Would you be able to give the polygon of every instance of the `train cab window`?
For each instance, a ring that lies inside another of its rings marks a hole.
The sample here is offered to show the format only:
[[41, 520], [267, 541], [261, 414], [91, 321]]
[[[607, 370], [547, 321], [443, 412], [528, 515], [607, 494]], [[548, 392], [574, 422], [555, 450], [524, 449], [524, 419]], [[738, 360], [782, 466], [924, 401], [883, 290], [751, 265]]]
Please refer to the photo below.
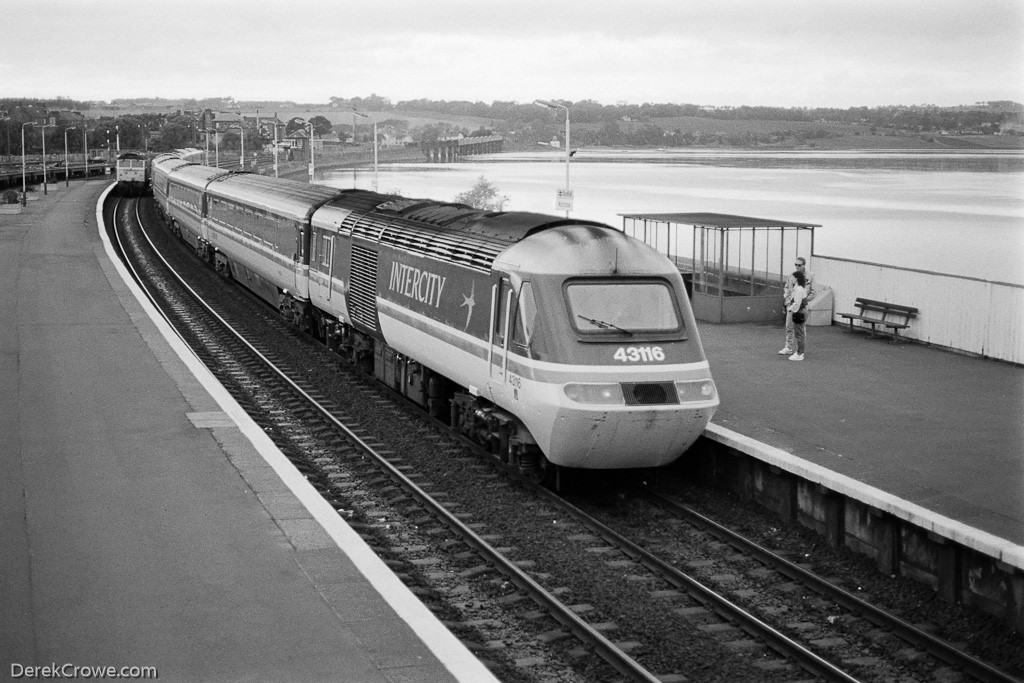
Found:
[[530, 282], [525, 282], [521, 285], [518, 300], [517, 311], [512, 334], [512, 341], [522, 347], [528, 347], [532, 337], [537, 315], [537, 309]]
[[504, 339], [506, 327], [506, 322], [509, 314], [508, 307], [508, 296], [511, 289], [511, 284], [508, 279], [502, 278], [498, 293], [497, 310], [496, 310], [494, 335], [497, 343], [502, 344]]
[[572, 321], [577, 330], [583, 333], [622, 333], [626, 334], [645, 333], [674, 332], [680, 329], [680, 321], [673, 292], [665, 281], [605, 281], [578, 281], [567, 284], [565, 290]]

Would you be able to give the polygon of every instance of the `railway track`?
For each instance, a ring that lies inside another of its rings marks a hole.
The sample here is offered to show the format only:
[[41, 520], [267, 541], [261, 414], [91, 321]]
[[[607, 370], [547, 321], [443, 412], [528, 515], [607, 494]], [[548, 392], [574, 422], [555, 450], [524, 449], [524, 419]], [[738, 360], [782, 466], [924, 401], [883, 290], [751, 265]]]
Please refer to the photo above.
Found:
[[[774, 608], [752, 599], [751, 589], [703, 585], [676, 565], [694, 565], [692, 545], [680, 545], [672, 536], [688, 538], [704, 551], [727, 543], [718, 536], [709, 541], [704, 530], [682, 533], [658, 514], [678, 519], [679, 512], [666, 500], [648, 501], [642, 519], [656, 519], [666, 533], [653, 539], [643, 528], [614, 533], [600, 509], [591, 515], [544, 490], [515, 479], [491, 458], [478, 459], [456, 438], [434, 429], [360, 378], [344, 371], [330, 354], [298, 335], [255, 301], [236, 295], [232, 314], [197, 309], [187, 288], [168, 279], [152, 256], [144, 256], [136, 266], [171, 321], [223, 383], [335, 508], [375, 547], [402, 578], [413, 585], [467, 643], [510, 680], [694, 680], [888, 680], [895, 678], [930, 680], [937, 674], [955, 681], [960, 673], [984, 680], [1013, 680], [988, 666], [957, 660], [955, 647], [932, 663], [933, 654], [889, 661], [877, 632], [856, 646], [845, 642], [839, 654], [817, 630], [810, 638], [764, 617]], [[765, 559], [731, 547], [724, 553], [764, 571], [779, 572]], [[696, 560], [696, 568], [711, 568], [711, 585], [739, 570], [721, 569], [711, 560]], [[128, 230], [125, 254], [145, 254], [149, 248], [141, 237]], [[215, 291], [221, 277], [206, 270], [197, 277]], [[849, 634], [851, 606], [834, 620]], [[930, 646], [929, 638], [913, 637], [914, 648]], [[799, 580], [783, 571], [779, 586]], [[754, 573], [758, 584], [769, 583], [767, 575]], [[819, 602], [841, 604], [819, 592]], [[239, 333], [225, 334], [224, 327], [241, 327]]]

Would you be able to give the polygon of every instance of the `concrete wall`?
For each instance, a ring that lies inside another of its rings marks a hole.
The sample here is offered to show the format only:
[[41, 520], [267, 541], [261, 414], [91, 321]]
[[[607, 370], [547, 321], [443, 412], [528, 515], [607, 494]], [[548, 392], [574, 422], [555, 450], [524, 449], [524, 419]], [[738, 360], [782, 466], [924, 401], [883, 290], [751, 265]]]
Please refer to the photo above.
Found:
[[883, 509], [884, 505], [872, 504], [871, 495], [858, 497], [855, 490], [841, 490], [843, 486], [830, 486], [809, 476], [766, 461], [746, 452], [742, 444], [709, 429], [690, 453], [696, 462], [696, 475], [706, 483], [723, 487], [774, 512], [784, 519], [814, 530], [835, 547], [843, 546], [872, 558], [881, 573], [906, 577], [928, 585], [944, 600], [968, 604], [1005, 620], [1015, 628], [1024, 628], [1024, 568], [1022, 558], [1008, 556], [1001, 559], [962, 542], [924, 528], [896, 510]]

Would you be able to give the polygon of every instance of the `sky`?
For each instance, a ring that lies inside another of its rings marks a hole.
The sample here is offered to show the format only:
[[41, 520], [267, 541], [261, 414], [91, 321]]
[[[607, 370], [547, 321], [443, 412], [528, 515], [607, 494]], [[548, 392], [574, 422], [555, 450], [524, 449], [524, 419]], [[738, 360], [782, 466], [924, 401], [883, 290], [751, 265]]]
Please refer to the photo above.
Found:
[[594, 100], [603, 104], [665, 102], [721, 106], [840, 107], [916, 104], [956, 105], [995, 100], [1024, 101], [1024, 0], [529, 0], [47, 0], [4, 0], [0, 8], [0, 97], [68, 98], [84, 100], [232, 97], [236, 100], [286, 100], [309, 103], [376, 94], [395, 102], [414, 99], [530, 102], [535, 99]]

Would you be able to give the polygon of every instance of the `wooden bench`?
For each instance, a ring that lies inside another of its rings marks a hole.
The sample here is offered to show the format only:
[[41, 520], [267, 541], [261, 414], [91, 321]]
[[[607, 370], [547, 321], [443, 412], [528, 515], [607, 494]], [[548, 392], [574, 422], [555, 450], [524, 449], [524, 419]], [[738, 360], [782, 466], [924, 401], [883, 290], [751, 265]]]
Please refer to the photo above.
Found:
[[880, 327], [889, 328], [893, 336], [893, 343], [898, 342], [900, 330], [907, 329], [910, 325], [910, 321], [918, 315], [918, 308], [857, 297], [855, 301], [858, 313], [837, 313], [840, 317], [848, 319], [851, 331], [855, 331], [854, 321], [860, 321], [861, 325], [856, 327], [871, 327], [870, 336], [875, 336], [876, 329]]

